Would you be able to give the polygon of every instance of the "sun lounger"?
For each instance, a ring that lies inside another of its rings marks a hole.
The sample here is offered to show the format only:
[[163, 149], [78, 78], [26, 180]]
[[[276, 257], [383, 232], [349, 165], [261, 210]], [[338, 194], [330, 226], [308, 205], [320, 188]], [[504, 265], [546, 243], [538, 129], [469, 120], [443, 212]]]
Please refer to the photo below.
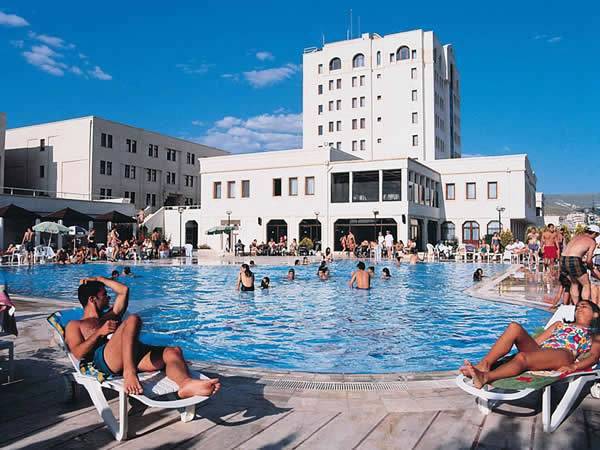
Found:
[[[49, 316], [47, 320], [57, 333], [60, 338], [60, 344], [66, 352], [74, 368], [73, 377], [75, 382], [83, 386], [88, 392], [95, 407], [115, 438], [120, 441], [127, 438], [128, 418], [128, 395], [124, 390], [124, 379], [120, 377], [107, 377], [96, 369], [89, 363], [80, 362], [68, 349], [64, 339], [64, 331], [68, 322], [82, 318], [83, 310], [79, 308], [56, 312]], [[144, 390], [143, 395], [130, 395], [135, 399], [150, 407], [178, 409], [181, 415], [182, 422], [188, 422], [194, 419], [195, 415], [196, 405], [205, 401], [210, 397], [198, 396], [185, 399], [160, 399], [160, 397], [175, 397], [178, 390], [177, 385], [169, 379], [163, 371], [139, 373], [139, 379]], [[119, 420], [114, 415], [103, 392], [103, 388], [116, 391], [119, 395]], [[209, 379], [205, 376], [191, 372], [195, 378]]]
[[[588, 382], [600, 380], [600, 365], [596, 366], [590, 369], [564, 375], [555, 371], [545, 371], [541, 372], [529, 371], [515, 377], [499, 380], [481, 389], [475, 388], [469, 378], [461, 374], [457, 376], [455, 382], [459, 388], [476, 397], [477, 404], [481, 412], [487, 415], [496, 407], [502, 403], [518, 400], [526, 397], [536, 391], [543, 389], [542, 400], [542, 413], [543, 431], [552, 433], [560, 425], [570, 411], [582, 390]], [[574, 306], [563, 305], [555, 313], [545, 327], [546, 328], [558, 320], [572, 320], [574, 315]], [[560, 402], [552, 414], [551, 408], [551, 391], [553, 386], [560, 383], [568, 383], [567, 389]], [[590, 391], [593, 398], [600, 398], [600, 384], [596, 383]]]

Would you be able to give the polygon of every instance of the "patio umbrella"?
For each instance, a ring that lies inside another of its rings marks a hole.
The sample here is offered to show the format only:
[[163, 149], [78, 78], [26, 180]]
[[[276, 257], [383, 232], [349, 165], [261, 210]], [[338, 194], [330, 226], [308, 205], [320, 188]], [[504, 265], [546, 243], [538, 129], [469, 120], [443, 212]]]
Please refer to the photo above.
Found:
[[206, 231], [206, 235], [210, 235], [227, 234], [233, 231], [237, 230], [237, 226], [233, 225], [227, 225], [225, 226], [216, 226], [211, 228]]
[[[42, 222], [32, 227], [33, 231], [46, 233], [53, 234], [69, 234], [69, 228], [63, 225], [59, 224], [55, 222]], [[48, 246], [50, 245], [51, 237], [48, 242]]]

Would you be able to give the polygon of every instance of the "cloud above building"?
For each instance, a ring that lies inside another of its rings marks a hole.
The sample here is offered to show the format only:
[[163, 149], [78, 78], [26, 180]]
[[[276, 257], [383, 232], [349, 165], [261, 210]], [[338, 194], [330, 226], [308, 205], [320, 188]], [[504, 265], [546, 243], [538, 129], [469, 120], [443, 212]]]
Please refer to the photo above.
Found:
[[257, 51], [255, 55], [258, 60], [263, 61], [268, 61], [273, 60], [275, 59], [273, 54], [271, 52], [267, 51]]
[[22, 17], [17, 15], [4, 13], [5, 12], [0, 11], [0, 26], [15, 27], [15, 28], [20, 27], [25, 27], [29, 26], [29, 22]]
[[264, 88], [281, 82], [290, 78], [300, 71], [300, 67], [297, 65], [289, 63], [283, 66], [274, 68], [255, 70], [243, 72], [244, 79], [254, 88]]

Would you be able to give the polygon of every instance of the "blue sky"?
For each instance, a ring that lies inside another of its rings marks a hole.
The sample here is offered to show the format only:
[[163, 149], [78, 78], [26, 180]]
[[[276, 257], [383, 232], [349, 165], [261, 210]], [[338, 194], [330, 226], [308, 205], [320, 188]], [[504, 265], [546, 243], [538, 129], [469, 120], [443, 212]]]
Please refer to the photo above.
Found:
[[599, 191], [600, 139], [599, 40], [600, 6], [595, 2], [567, 4], [557, 1], [482, 2], [403, 2], [380, 0], [373, 8], [362, 2], [294, 2], [268, 1], [246, 2], [151, 2], [106, 0], [101, 3], [18, 1], [0, 3], [0, 109], [8, 114], [9, 127], [92, 114], [157, 131], [239, 151], [298, 147], [301, 141], [301, 60], [303, 48], [320, 45], [323, 32], [327, 42], [344, 39], [348, 25], [348, 9], [353, 8], [356, 32], [360, 15], [361, 31], [385, 34], [419, 28], [435, 31], [442, 42], [454, 44], [462, 79], [462, 129], [464, 155], [529, 154], [538, 177], [538, 189], [550, 193]]

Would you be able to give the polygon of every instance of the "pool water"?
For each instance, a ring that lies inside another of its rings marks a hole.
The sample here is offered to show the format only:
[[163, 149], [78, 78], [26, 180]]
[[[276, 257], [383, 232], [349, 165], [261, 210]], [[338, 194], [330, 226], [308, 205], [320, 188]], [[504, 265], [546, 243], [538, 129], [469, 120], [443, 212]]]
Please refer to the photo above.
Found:
[[[347, 284], [356, 261], [336, 261], [330, 265], [331, 277], [327, 282], [318, 280], [316, 265], [296, 267], [296, 281], [285, 281], [288, 266], [258, 266], [254, 268], [258, 287], [263, 276], [271, 277], [271, 290], [239, 293], [235, 289], [238, 266], [131, 266], [136, 277], [123, 279], [131, 287], [129, 310], [140, 314], [143, 320], [142, 338], [146, 343], [182, 346], [187, 359], [280, 370], [349, 373], [375, 373], [450, 370], [459, 366], [465, 358], [480, 359], [510, 321], [517, 321], [531, 331], [544, 323], [550, 316], [544, 311], [471, 298], [461, 291], [472, 285], [472, 274], [477, 266], [471, 264], [435, 263], [396, 266], [391, 264], [378, 264], [372, 289], [368, 291], [350, 289]], [[122, 269], [118, 266], [93, 264], [84, 266], [36, 266], [32, 268], [5, 268], [0, 272], [11, 293], [23, 295], [76, 301], [76, 291], [80, 277], [95, 275], [109, 275], [113, 268]], [[507, 269], [501, 265], [488, 265], [484, 267], [485, 275], [491, 276]], [[383, 267], [390, 267], [392, 278], [386, 281], [379, 278]]]

